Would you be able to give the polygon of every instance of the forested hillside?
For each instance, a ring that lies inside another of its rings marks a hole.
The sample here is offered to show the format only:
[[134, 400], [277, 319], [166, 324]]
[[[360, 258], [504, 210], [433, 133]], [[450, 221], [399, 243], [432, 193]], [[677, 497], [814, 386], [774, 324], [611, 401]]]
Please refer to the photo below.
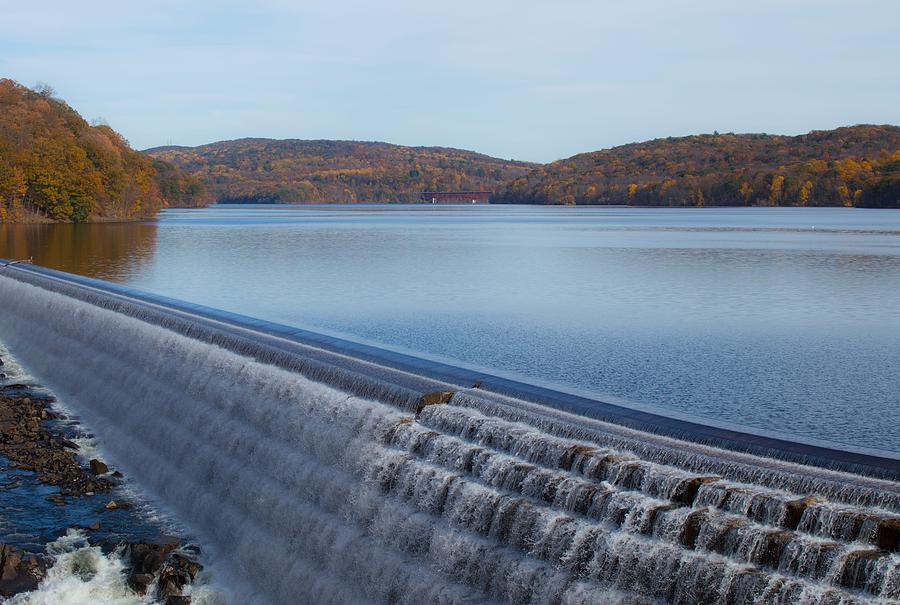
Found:
[[64, 102], [55, 98], [49, 87], [33, 91], [9, 79], [0, 79], [0, 222], [49, 221], [133, 220], [152, 216], [162, 207], [169, 205], [204, 205], [208, 200], [204, 185], [197, 179], [164, 162], [159, 162], [132, 149], [123, 137], [107, 125], [92, 126]]
[[758, 205], [900, 207], [900, 127], [864, 125], [792, 136], [757, 134], [715, 134], [653, 140], [579, 155], [545, 165], [503, 160], [469, 151], [439, 147], [407, 147], [382, 143], [352, 141], [243, 139], [192, 147], [160, 147], [141, 153], [131, 149], [126, 140], [106, 124], [92, 126], [48, 89], [32, 90], [6, 79], [0, 81], [0, 221], [51, 221], [132, 220], [150, 217], [165, 206], [200, 206], [210, 202], [340, 203], [418, 201], [421, 191], [493, 190], [495, 203], [564, 204], [612, 204], [654, 206]]
[[422, 190], [454, 191], [459, 190], [479, 190], [500, 191], [513, 179], [524, 175], [537, 165], [499, 159], [469, 151], [438, 147], [407, 147], [382, 143], [352, 141], [241, 139], [214, 143], [197, 147], [163, 147], [147, 150], [153, 157], [167, 161], [204, 180], [220, 202], [276, 202], [334, 203], [418, 201]]
[[623, 204], [649, 206], [700, 206], [727, 205], [900, 207], [900, 127], [861, 125], [791, 137], [761, 134], [717, 134], [661, 139], [582, 154], [536, 168], [526, 176], [513, 180], [502, 195], [495, 197], [494, 202], [548, 204]]

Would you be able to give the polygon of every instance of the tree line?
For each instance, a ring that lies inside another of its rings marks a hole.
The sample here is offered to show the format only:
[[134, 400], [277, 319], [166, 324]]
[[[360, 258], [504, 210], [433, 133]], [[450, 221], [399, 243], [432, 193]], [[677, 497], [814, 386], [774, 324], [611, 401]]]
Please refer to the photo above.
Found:
[[859, 125], [793, 137], [761, 134], [715, 134], [662, 139], [583, 154], [536, 168], [525, 176], [512, 180], [494, 202], [568, 205], [600, 204], [650, 206], [832, 206], [898, 208], [900, 204], [900, 128], [893, 126]]
[[168, 164], [133, 150], [122, 136], [106, 124], [90, 125], [74, 110], [54, 95], [50, 86], [40, 86], [33, 90], [8, 79], [0, 79], [0, 222], [45, 221], [131, 220], [151, 217], [162, 207], [172, 205], [203, 205], [210, 199], [202, 181]]
[[147, 150], [153, 157], [167, 161], [198, 177], [208, 185], [220, 202], [280, 203], [362, 203], [419, 201], [421, 191], [500, 190], [511, 180], [527, 173], [536, 165], [523, 162], [508, 161], [469, 151], [438, 147], [410, 147], [374, 142], [319, 140], [301, 140], [241, 139], [214, 143], [197, 147], [163, 147]]

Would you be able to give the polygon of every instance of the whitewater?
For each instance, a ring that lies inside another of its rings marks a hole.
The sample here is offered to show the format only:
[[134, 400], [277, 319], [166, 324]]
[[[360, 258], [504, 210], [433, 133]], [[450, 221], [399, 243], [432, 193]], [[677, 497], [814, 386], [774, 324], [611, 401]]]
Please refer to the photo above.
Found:
[[[86, 279], [32, 267], [8, 267], [0, 272], [0, 336], [30, 373], [55, 391], [95, 432], [109, 456], [157, 500], [166, 504], [201, 540], [218, 569], [225, 570], [234, 603], [520, 603], [825, 604], [897, 603], [900, 598], [900, 461], [891, 454], [790, 447], [762, 439], [740, 451], [716, 447], [735, 443], [735, 434], [712, 430], [698, 443], [644, 429], [645, 417], [613, 423], [472, 382], [398, 367], [364, 349], [350, 350], [308, 342], [268, 325]], [[668, 433], [688, 430], [673, 422]]]

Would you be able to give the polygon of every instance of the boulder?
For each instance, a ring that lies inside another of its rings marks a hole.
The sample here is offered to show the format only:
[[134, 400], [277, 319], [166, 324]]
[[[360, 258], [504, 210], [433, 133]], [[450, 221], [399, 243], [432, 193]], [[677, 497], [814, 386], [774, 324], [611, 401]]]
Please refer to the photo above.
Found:
[[18, 567], [22, 560], [22, 553], [14, 547], [5, 544], [0, 546], [0, 580], [7, 581], [12, 579], [16, 576]]
[[94, 475], [101, 475], [105, 474], [109, 472], [109, 468], [105, 463], [97, 459], [91, 459], [89, 464], [91, 471]]
[[45, 560], [36, 557], [24, 558], [20, 550], [8, 545], [0, 544], [0, 597], [9, 597], [19, 593], [35, 590], [45, 574], [48, 564]]

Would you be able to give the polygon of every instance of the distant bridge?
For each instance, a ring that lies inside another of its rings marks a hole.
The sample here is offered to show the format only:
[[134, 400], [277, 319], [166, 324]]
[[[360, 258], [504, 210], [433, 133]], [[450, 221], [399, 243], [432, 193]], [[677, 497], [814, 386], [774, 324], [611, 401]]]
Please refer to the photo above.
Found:
[[421, 193], [421, 199], [427, 202], [436, 203], [480, 203], [485, 204], [489, 203], [492, 192], [488, 191], [445, 191], [441, 192], [433, 191], [425, 191]]

